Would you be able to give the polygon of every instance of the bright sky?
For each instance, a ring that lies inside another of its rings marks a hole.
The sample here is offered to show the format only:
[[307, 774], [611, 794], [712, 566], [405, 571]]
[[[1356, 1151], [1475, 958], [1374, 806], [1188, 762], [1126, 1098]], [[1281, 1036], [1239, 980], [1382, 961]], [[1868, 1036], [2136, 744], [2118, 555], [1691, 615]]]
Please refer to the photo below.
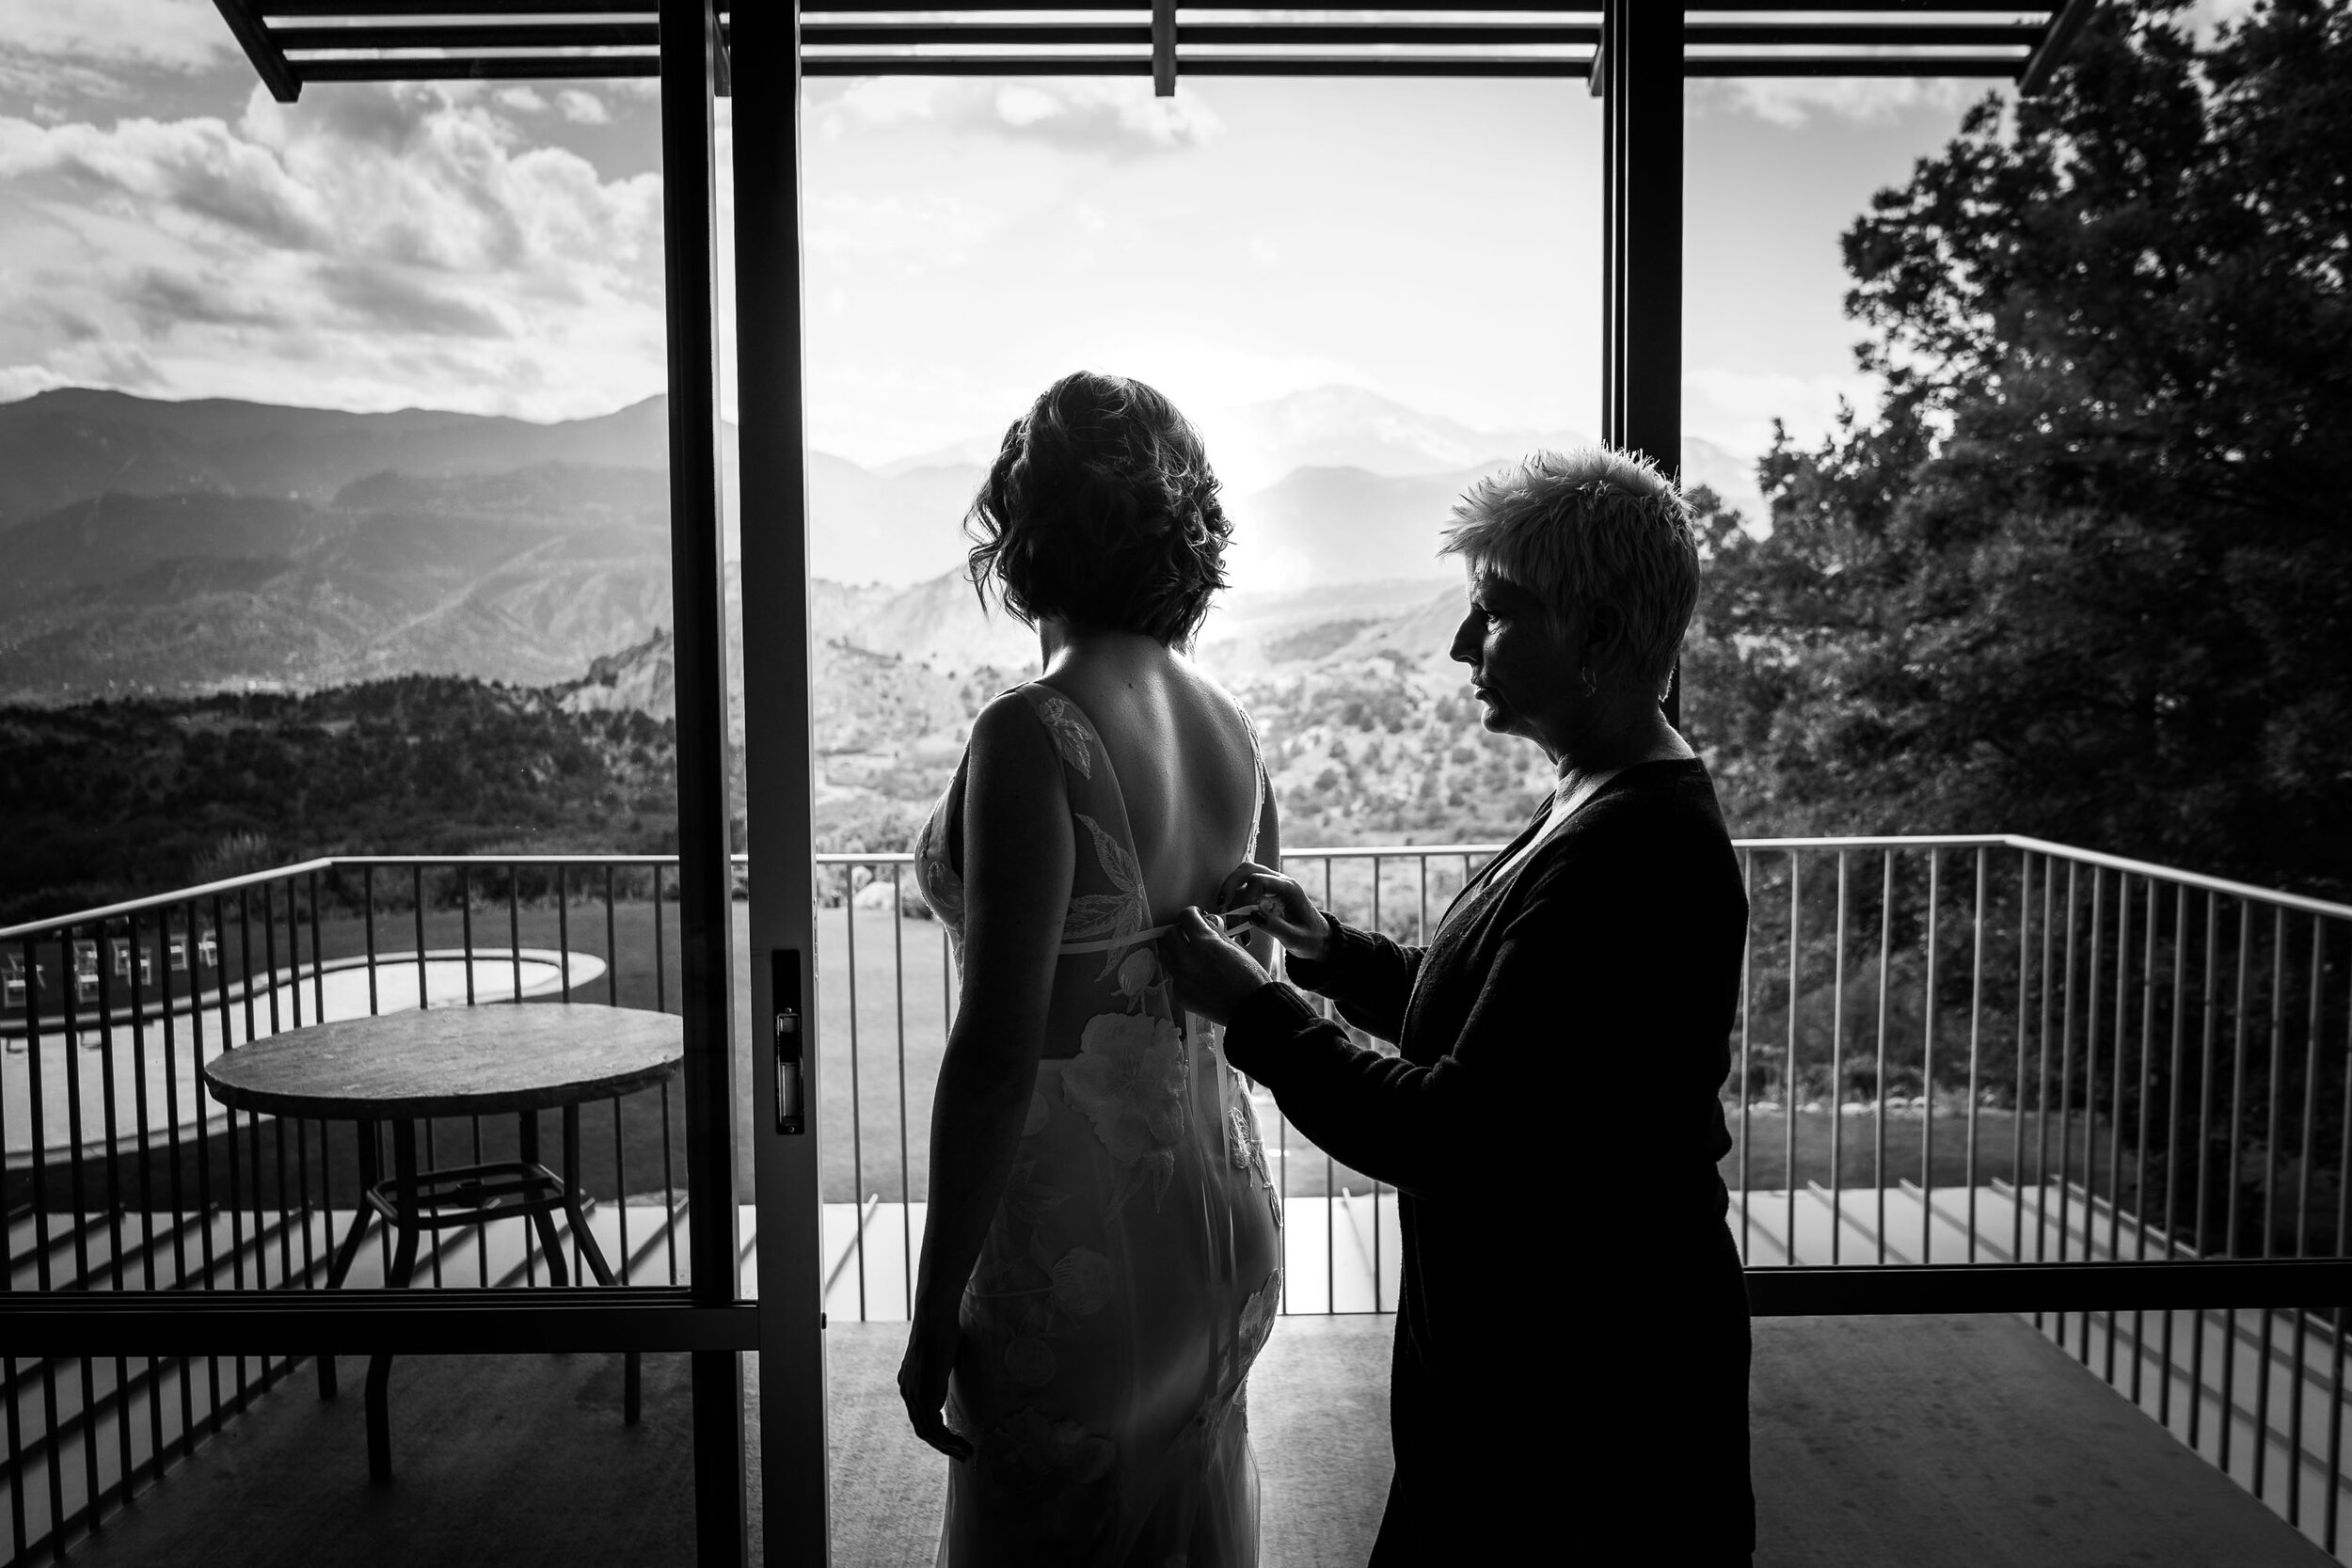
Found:
[[[1598, 105], [1579, 83], [1184, 80], [1174, 101], [1152, 101], [1146, 82], [895, 80], [808, 86], [805, 174], [812, 444], [873, 463], [994, 434], [1055, 374], [1086, 364], [1150, 378], [1200, 415], [1329, 382], [1352, 384], [1481, 428], [1597, 428]], [[209, 0], [0, 0], [0, 399], [63, 384], [368, 408], [420, 404], [554, 418], [602, 412], [659, 390], [663, 377], [658, 130], [651, 85], [311, 88], [291, 107], [266, 99]], [[1693, 83], [1689, 120], [1686, 428], [1744, 454], [1761, 448], [1774, 415], [1818, 434], [1842, 393], [1858, 394], [1836, 240], [1871, 194], [1944, 143], [1981, 83]]]

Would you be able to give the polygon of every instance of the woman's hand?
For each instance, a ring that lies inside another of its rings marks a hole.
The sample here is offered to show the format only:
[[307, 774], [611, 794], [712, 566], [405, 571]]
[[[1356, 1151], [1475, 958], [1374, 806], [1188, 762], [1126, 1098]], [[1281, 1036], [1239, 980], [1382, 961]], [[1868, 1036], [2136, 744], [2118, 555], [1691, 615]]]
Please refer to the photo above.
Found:
[[1220, 1024], [1227, 1023], [1243, 1000], [1269, 982], [1270, 977], [1246, 949], [1226, 934], [1220, 922], [1196, 906], [1181, 911], [1156, 947], [1163, 963], [1175, 981], [1179, 1002], [1190, 1011]]
[[1248, 908], [1256, 912], [1256, 924], [1278, 941], [1293, 956], [1317, 962], [1328, 957], [1331, 935], [1330, 923], [1297, 881], [1264, 866], [1246, 862], [1227, 877], [1220, 890], [1220, 908], [1227, 911]]
[[942, 1414], [961, 1332], [957, 1314], [952, 1308], [946, 1313], [925, 1310], [917, 1312], [898, 1383], [914, 1433], [928, 1444], [956, 1461], [971, 1459], [973, 1444], [948, 1427]]

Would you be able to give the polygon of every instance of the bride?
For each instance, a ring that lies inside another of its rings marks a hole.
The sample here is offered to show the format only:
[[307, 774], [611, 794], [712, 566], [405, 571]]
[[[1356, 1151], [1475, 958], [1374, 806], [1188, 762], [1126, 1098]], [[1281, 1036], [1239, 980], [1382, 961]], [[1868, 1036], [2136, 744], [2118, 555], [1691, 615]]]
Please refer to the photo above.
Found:
[[1276, 811], [1247, 716], [1183, 655], [1218, 587], [1229, 531], [1200, 436], [1163, 395], [1135, 380], [1081, 372], [1056, 382], [1009, 431], [972, 512], [971, 578], [1040, 631], [1044, 675], [996, 698], [976, 720], [966, 755], [917, 840], [918, 885], [957, 940], [961, 1000], [940, 1074], [931, 1133], [928, 1219], [901, 1391], [916, 1432], [952, 1458], [940, 1565], [1083, 1563], [1217, 1568], [1257, 1561], [1257, 1476], [1247, 1435], [1244, 1386], [1280, 1301], [1280, 1212], [1248, 1099], [1210, 1031], [1181, 1014], [1152, 949], [1162, 917], [1212, 897], [1233, 863], [1278, 855]]

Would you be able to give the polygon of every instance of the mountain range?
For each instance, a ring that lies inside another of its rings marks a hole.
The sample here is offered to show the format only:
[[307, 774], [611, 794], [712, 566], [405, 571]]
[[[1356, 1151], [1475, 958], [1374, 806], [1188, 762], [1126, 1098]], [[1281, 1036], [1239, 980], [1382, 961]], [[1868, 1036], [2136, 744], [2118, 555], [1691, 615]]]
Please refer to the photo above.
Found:
[[[170, 402], [71, 388], [0, 404], [0, 700], [56, 703], [111, 693], [318, 687], [403, 673], [463, 674], [534, 686], [580, 678], [593, 660], [642, 643], [668, 621], [667, 407], [659, 396], [598, 418], [552, 423], [413, 409], [368, 414], [215, 400]], [[1573, 443], [1573, 433], [1482, 433], [1356, 388], [1325, 387], [1238, 411], [1216, 438], [1274, 481], [1227, 499], [1235, 528], [1228, 601], [1209, 628], [1213, 643], [1248, 596], [1300, 595], [1303, 613], [1344, 585], [1452, 578], [1435, 551], [1438, 526], [1465, 484], [1532, 445]], [[979, 668], [1019, 668], [1034, 656], [1031, 633], [980, 610], [958, 576], [968, 543], [960, 523], [993, 442], [979, 442], [872, 468], [818, 451], [807, 459], [818, 625], [847, 645], [898, 656], [957, 677]], [[1736, 459], [1693, 441], [1691, 467], [1737, 472]], [[725, 491], [732, 499], [737, 432], [727, 427]]]
[[[672, 716], [666, 404], [657, 397], [596, 419], [553, 424], [418, 410], [372, 415], [220, 401], [172, 403], [69, 388], [0, 404], [0, 701], [54, 705], [112, 696], [322, 689], [402, 674], [455, 675], [540, 689], [570, 713]], [[1208, 431], [1214, 451], [1233, 454], [1226, 506], [1235, 524], [1231, 578], [1196, 652], [1254, 710], [1289, 818], [1320, 842], [1506, 832], [1544, 786], [1539, 756], [1484, 733], [1445, 651], [1461, 602], [1456, 571], [1436, 555], [1438, 527], [1464, 486], [1534, 447], [1576, 444], [1572, 432], [1479, 432], [1354, 388], [1322, 388], [1244, 410]], [[977, 440], [872, 468], [818, 451], [808, 455], [820, 844], [875, 848], [902, 845], [951, 771], [978, 705], [1036, 667], [1036, 634], [981, 603], [960, 573], [968, 544], [959, 524], [995, 443]], [[1742, 471], [1733, 456], [1693, 441], [1684, 456], [1692, 477], [1729, 485]], [[734, 543], [745, 525], [729, 507], [730, 625], [743, 620]], [[732, 498], [738, 433], [728, 428], [722, 482]]]

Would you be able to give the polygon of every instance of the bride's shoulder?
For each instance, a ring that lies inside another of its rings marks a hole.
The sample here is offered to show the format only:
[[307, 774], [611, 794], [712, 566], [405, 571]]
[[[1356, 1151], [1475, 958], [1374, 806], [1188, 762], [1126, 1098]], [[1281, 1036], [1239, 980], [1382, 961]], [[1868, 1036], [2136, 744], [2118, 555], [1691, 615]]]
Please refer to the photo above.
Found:
[[1055, 752], [1048, 714], [1042, 713], [1039, 697], [1044, 689], [1028, 686], [1009, 689], [989, 701], [973, 720], [967, 752], [976, 764], [990, 760], [999, 766], [1051, 766]]
[[1038, 728], [1039, 719], [1035, 703], [1025, 687], [1013, 687], [1002, 690], [983, 705], [974, 719], [970, 734], [975, 747], [988, 740], [1002, 742], [1017, 731], [1033, 731]]

